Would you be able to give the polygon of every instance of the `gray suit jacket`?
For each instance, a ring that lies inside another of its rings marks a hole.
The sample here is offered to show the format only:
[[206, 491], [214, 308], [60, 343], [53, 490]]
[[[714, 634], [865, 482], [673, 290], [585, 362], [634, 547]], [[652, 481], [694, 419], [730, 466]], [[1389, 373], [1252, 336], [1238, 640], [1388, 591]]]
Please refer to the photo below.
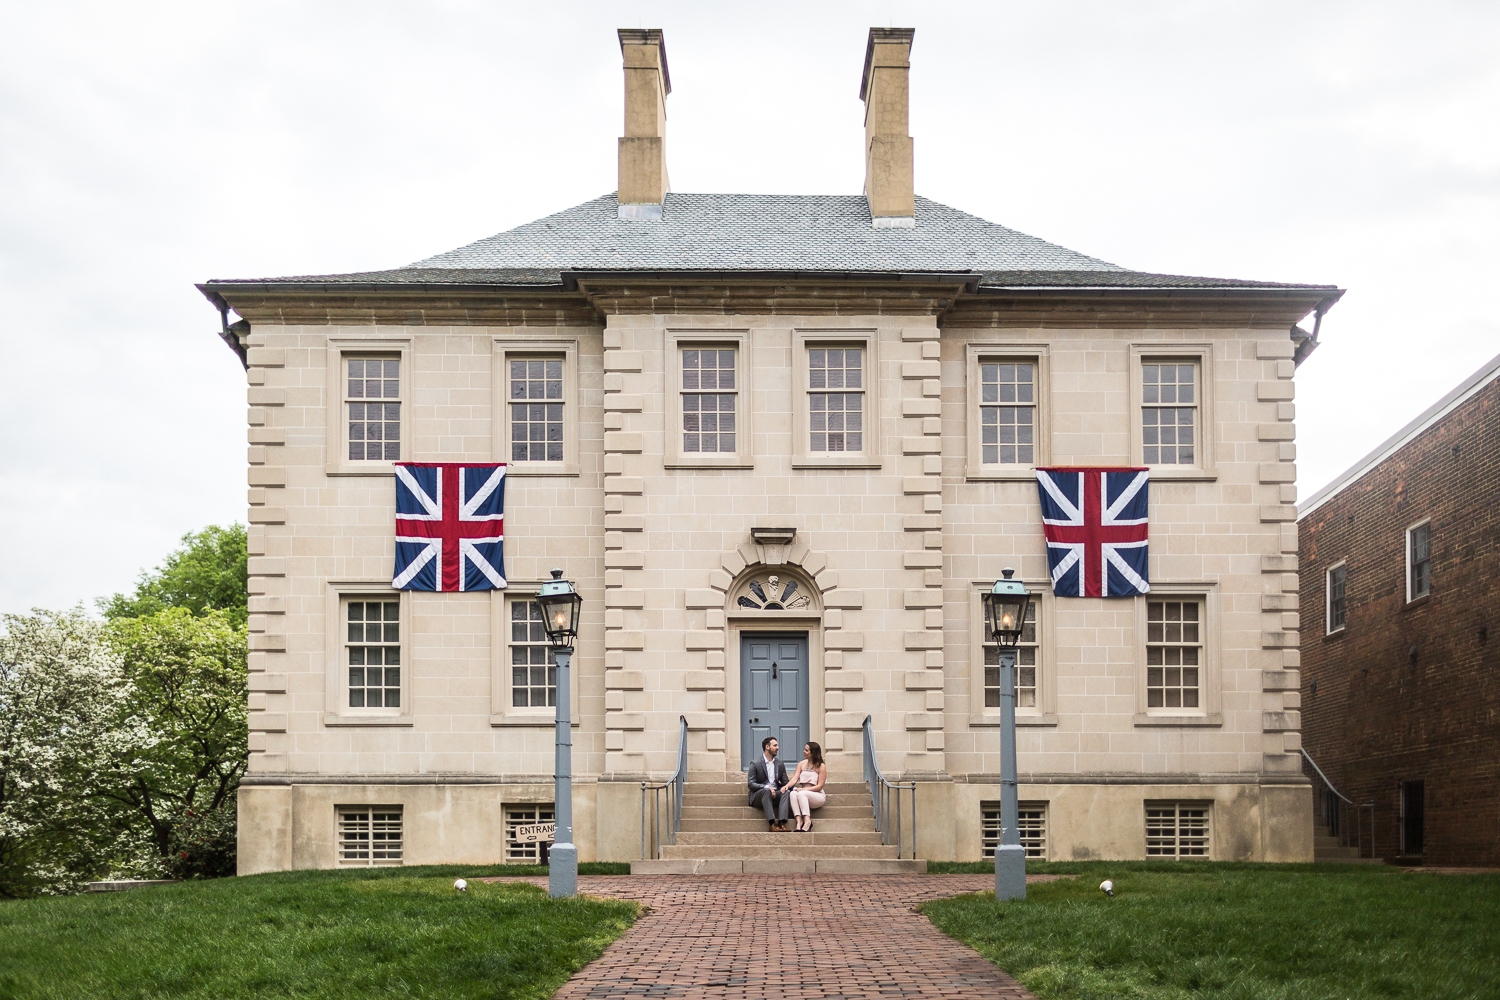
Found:
[[[748, 772], [749, 795], [752, 803], [755, 795], [763, 788], [771, 783], [768, 779], [766, 763], [763, 755], [753, 761]], [[788, 777], [785, 765], [778, 758], [776, 762], [775, 787], [780, 788], [787, 783]]]

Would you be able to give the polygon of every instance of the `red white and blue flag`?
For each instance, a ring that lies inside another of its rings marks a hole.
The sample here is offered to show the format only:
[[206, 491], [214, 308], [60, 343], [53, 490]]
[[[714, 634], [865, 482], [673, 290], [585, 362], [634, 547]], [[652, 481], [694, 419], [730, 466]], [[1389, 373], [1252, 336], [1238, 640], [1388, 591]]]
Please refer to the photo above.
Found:
[[396, 463], [396, 496], [395, 563], [393, 586], [397, 589], [437, 591], [470, 591], [506, 588], [503, 566], [503, 501], [505, 464], [433, 463]]
[[1128, 597], [1149, 592], [1148, 553], [1148, 470], [1136, 468], [1038, 468], [1037, 473], [1048, 560], [1054, 595], [1072, 597]]

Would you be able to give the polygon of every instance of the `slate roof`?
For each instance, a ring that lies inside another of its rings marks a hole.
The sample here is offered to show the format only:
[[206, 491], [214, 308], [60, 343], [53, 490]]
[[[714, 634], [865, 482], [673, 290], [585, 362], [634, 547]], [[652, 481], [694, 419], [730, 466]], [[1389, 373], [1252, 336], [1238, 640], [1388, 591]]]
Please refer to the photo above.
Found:
[[411, 284], [490, 284], [544, 286], [561, 284], [564, 272], [609, 271], [825, 273], [855, 276], [860, 273], [981, 274], [981, 286], [1027, 288], [1316, 288], [1329, 287], [1149, 274], [1130, 270], [1000, 226], [918, 195], [915, 228], [874, 229], [864, 195], [797, 196], [734, 194], [668, 194], [660, 221], [618, 219], [616, 197], [611, 193], [561, 212], [403, 267], [384, 271], [262, 279], [254, 283], [354, 285]]

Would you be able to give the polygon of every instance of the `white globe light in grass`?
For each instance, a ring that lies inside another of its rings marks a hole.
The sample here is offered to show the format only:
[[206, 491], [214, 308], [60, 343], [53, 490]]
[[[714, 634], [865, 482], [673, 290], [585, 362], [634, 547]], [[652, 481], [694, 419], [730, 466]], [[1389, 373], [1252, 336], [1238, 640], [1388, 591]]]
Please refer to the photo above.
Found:
[[1105, 879], [1100, 885], [1100, 888], [1107, 896], [1112, 897], [1114, 896], [1114, 888], [1112, 880]]
[[455, 881], [454, 887], [457, 891], [462, 892], [466, 891], [467, 887], [467, 881], [461, 878]]

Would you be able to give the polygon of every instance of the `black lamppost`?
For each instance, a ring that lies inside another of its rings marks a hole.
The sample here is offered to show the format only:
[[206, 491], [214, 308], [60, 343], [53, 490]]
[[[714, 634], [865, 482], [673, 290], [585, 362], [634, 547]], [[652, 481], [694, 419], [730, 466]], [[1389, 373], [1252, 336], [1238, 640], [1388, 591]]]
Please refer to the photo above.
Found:
[[1026, 894], [1025, 873], [1025, 852], [1019, 840], [1015, 707], [1015, 675], [1016, 646], [1025, 626], [1031, 599], [1023, 583], [1011, 579], [1014, 571], [1007, 566], [984, 599], [988, 629], [999, 647], [1001, 703], [1002, 776], [1001, 841], [995, 851], [995, 893], [997, 899], [1024, 899]]
[[573, 584], [562, 578], [563, 570], [558, 568], [551, 571], [553, 579], [540, 587], [537, 599], [544, 617], [546, 633], [556, 665], [556, 726], [554, 814], [555, 827], [554, 842], [549, 854], [549, 895], [554, 898], [577, 895], [577, 849], [573, 842], [571, 799], [571, 733], [569, 667], [578, 630], [582, 600]]

